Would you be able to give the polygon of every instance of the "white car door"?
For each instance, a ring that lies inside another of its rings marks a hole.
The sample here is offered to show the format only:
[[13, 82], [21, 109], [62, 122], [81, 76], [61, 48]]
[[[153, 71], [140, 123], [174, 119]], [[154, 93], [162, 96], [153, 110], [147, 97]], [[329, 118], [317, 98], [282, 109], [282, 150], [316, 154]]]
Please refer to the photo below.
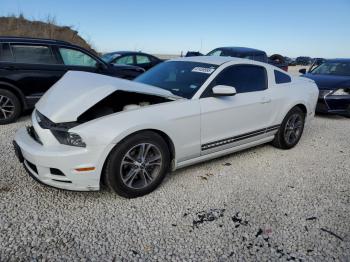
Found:
[[[277, 128], [275, 127], [270, 127], [272, 106], [270, 93], [272, 89], [268, 89], [268, 75], [265, 67], [253, 65], [234, 65], [223, 70], [213, 81], [202, 95], [200, 99], [201, 115], [201, 155], [203, 155], [246, 143], [261, 139], [267, 136], [266, 128]], [[228, 85], [236, 88], [237, 94], [233, 96], [212, 96], [211, 88], [217, 85]]]

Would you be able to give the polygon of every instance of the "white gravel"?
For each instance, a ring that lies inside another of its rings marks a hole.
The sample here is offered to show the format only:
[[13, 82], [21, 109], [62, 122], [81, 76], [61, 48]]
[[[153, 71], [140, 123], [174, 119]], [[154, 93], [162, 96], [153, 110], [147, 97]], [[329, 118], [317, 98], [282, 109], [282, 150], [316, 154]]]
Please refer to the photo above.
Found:
[[0, 261], [43, 260], [133, 261], [168, 260], [220, 261], [253, 260], [291, 260], [296, 259], [316, 261], [333, 260], [349, 261], [350, 257], [350, 119], [327, 116], [317, 117], [305, 132], [298, 146], [290, 151], [278, 150], [269, 145], [262, 146], [178, 171], [168, 176], [158, 190], [144, 197], [130, 200], [124, 199], [111, 192], [69, 192], [42, 186], [31, 179], [15, 158], [11, 143], [15, 130], [29, 122], [28, 115], [15, 124], [0, 127]]

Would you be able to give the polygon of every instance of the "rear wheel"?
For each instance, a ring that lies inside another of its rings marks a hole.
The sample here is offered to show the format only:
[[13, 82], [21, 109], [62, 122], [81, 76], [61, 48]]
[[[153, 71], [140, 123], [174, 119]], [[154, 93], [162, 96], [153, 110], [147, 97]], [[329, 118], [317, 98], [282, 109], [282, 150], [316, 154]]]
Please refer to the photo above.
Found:
[[166, 142], [158, 134], [148, 131], [133, 135], [127, 138], [119, 144], [116, 147], [111, 153], [107, 161], [105, 175], [105, 184], [121, 196], [130, 198], [142, 196], [151, 192], [161, 183], [169, 169], [170, 159], [170, 154]]
[[303, 111], [298, 107], [294, 107], [294, 108], [290, 110], [284, 119], [272, 143], [275, 147], [283, 149], [289, 149], [295, 146], [299, 141], [303, 132], [305, 119], [305, 115]]
[[19, 100], [16, 95], [9, 91], [4, 89], [0, 89], [0, 125], [7, 124], [14, 122], [18, 118], [21, 113], [21, 104]]

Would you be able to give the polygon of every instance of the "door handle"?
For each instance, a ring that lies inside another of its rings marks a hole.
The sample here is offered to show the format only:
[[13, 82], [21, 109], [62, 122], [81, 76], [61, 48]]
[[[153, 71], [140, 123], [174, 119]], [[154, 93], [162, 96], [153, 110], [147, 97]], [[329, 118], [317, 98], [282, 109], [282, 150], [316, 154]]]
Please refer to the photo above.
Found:
[[262, 105], [263, 104], [272, 102], [271, 101], [271, 98], [265, 97], [264, 96], [261, 100]]

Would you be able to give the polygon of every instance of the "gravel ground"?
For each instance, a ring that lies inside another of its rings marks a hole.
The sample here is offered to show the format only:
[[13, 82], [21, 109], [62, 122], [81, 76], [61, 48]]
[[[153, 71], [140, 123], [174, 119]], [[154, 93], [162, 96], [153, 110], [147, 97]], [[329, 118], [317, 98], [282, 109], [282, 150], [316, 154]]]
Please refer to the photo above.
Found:
[[349, 136], [350, 120], [342, 117], [318, 116], [304, 134], [298, 146], [290, 151], [278, 150], [269, 145], [261, 146], [177, 171], [168, 176], [158, 190], [144, 197], [130, 200], [124, 199], [109, 191], [93, 192], [69, 192], [42, 186], [29, 177], [15, 158], [11, 143], [16, 129], [28, 123], [30, 118], [26, 115], [16, 124], [0, 127], [0, 160], [2, 167], [0, 171], [0, 261], [14, 260], [68, 260], [109, 261], [192, 260], [198, 261], [255, 260], [290, 260], [297, 259], [310, 261], [333, 260], [350, 261], [350, 140]]

